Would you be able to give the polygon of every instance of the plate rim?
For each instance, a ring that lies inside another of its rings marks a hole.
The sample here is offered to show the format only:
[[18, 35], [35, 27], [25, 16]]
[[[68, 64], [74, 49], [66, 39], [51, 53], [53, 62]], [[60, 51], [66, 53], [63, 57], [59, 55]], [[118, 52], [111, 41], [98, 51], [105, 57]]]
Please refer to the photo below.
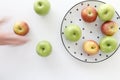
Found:
[[[90, 1], [104, 3], [102, 4], [107, 4], [105, 2], [97, 0], [98, 1], [93, 0], [89, 0], [89, 1], [82, 1], [77, 3], [68, 10], [65, 14], [62, 20], [60, 31], [61, 40], [63, 44], [64, 47], [69, 54], [76, 59], [82, 62], [89, 63], [98, 63], [106, 60], [112, 56], [114, 55], [112, 54], [115, 54], [120, 46], [120, 42], [118, 45], [118, 46], [114, 52], [108, 57], [102, 60], [94, 62], [86, 61], [80, 59], [71, 54], [67, 48], [66, 47], [62, 38], [62, 33], [63, 35], [62, 30], [62, 26], [66, 16], [69, 12], [69, 11], [75, 7], [76, 6], [85, 2], [90, 2]], [[117, 14], [118, 18], [120, 18], [120, 17], [117, 11], [114, 12]]]

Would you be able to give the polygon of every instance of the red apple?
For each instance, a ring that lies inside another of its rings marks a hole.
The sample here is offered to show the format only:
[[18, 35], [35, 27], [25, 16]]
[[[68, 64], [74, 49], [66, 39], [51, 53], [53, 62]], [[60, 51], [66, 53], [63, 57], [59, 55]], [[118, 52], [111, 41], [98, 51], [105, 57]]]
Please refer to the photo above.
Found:
[[16, 34], [24, 36], [25, 35], [29, 32], [29, 28], [28, 24], [24, 21], [18, 21], [20, 22], [16, 22], [13, 27], [13, 29]]
[[89, 55], [94, 55], [98, 53], [99, 51], [99, 46], [97, 42], [93, 40], [88, 40], [84, 42], [83, 45], [83, 49], [85, 52], [86, 53]]
[[118, 30], [118, 26], [116, 22], [112, 21], [106, 21], [108, 22], [104, 22], [101, 27], [101, 29], [102, 33], [108, 36], [111, 36], [115, 34]]
[[86, 22], [90, 23], [95, 21], [97, 17], [98, 14], [97, 13], [96, 9], [93, 7], [89, 6], [87, 7], [83, 9], [82, 8], [81, 15], [82, 19]]

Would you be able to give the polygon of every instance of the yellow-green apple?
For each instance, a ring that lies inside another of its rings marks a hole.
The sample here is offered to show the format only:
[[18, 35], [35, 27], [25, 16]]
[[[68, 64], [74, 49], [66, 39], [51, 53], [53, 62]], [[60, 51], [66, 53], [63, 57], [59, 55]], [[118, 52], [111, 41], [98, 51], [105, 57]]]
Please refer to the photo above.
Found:
[[48, 13], [50, 9], [50, 2], [47, 0], [36, 0], [34, 3], [34, 11], [38, 14], [43, 16], [44, 15], [48, 14]]
[[84, 42], [83, 45], [83, 49], [85, 52], [86, 53], [89, 55], [94, 55], [98, 53], [99, 51], [99, 46], [97, 42], [93, 40], [88, 40]]
[[108, 22], [104, 22], [101, 27], [101, 29], [102, 33], [108, 36], [111, 36], [115, 34], [118, 30], [118, 24], [116, 22], [112, 21], [106, 21]]
[[90, 23], [95, 21], [97, 17], [98, 14], [97, 13], [96, 9], [93, 7], [89, 6], [87, 7], [82, 9], [81, 14], [82, 19], [86, 22]]
[[108, 21], [112, 19], [115, 13], [115, 11], [112, 5], [108, 4], [103, 4], [99, 6], [98, 9], [98, 14], [99, 18], [103, 21]]
[[100, 48], [102, 52], [107, 53], [113, 52], [117, 47], [117, 43], [118, 43], [116, 39], [111, 36], [106, 36], [101, 39], [99, 45], [100, 43]]
[[27, 22], [23, 21], [19, 21], [15, 23], [13, 27], [14, 32], [19, 35], [23, 36], [27, 34], [29, 31], [29, 24], [28, 26]]
[[72, 42], [77, 41], [80, 39], [80, 38], [82, 34], [81, 28], [77, 25], [73, 24], [71, 24], [67, 26], [64, 30], [64, 32], [66, 39], [70, 40], [68, 41], [74, 41]]
[[45, 41], [41, 41], [37, 44], [36, 48], [36, 52], [38, 53], [38, 55], [45, 57], [49, 56], [52, 50], [52, 46], [51, 46], [50, 42], [43, 40]]

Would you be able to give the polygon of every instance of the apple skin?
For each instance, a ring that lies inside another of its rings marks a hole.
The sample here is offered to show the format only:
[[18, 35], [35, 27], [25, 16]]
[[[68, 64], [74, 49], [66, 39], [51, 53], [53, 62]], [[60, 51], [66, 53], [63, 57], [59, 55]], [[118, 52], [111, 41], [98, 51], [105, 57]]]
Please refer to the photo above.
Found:
[[19, 21], [15, 23], [13, 27], [14, 32], [19, 35], [23, 36], [27, 34], [29, 31], [29, 27], [27, 23], [28, 22], [23, 21]]
[[52, 46], [51, 46], [50, 42], [43, 40], [44, 41], [40, 41], [37, 45], [36, 47], [36, 51], [38, 54], [39, 55], [43, 57], [46, 57], [50, 55], [52, 50]]
[[117, 47], [117, 45], [118, 43], [116, 39], [111, 36], [106, 36], [101, 39], [99, 45], [100, 43], [100, 48], [102, 52], [106, 53], [110, 53], [114, 51]]
[[98, 53], [99, 51], [99, 46], [97, 42], [93, 40], [88, 40], [84, 42], [83, 45], [83, 49], [85, 52], [86, 53], [89, 55], [94, 55]]
[[34, 11], [38, 14], [43, 16], [47, 14], [48, 14], [48, 13], [50, 9], [50, 2], [47, 0], [36, 0], [34, 3]]
[[118, 24], [116, 22], [112, 21], [106, 21], [108, 22], [104, 22], [101, 27], [101, 29], [102, 33], [108, 36], [113, 36], [118, 30]]
[[64, 33], [67, 40], [74, 42], [79, 40], [82, 34], [81, 28], [77, 25], [73, 24], [71, 24], [67, 26], [68, 27], [64, 29]]
[[108, 21], [112, 19], [115, 13], [115, 11], [112, 5], [108, 4], [103, 4], [99, 6], [98, 10], [98, 14], [99, 18], [103, 21]]
[[93, 7], [89, 6], [87, 7], [83, 9], [82, 8], [81, 15], [82, 19], [86, 22], [90, 23], [95, 21], [97, 17], [98, 14], [97, 13], [96, 9]]

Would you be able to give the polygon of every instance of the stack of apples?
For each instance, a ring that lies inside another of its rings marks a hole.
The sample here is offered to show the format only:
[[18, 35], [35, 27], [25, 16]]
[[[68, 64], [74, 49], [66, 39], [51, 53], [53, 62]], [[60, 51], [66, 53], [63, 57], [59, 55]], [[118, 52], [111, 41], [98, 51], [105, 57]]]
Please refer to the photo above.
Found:
[[[85, 21], [87, 23], [91, 23], [95, 21], [96, 21], [97, 17], [104, 23], [100, 25], [101, 29], [101, 33], [102, 32], [104, 36], [100, 41], [98, 44], [95, 40], [88, 40], [84, 41], [83, 46], [83, 48], [84, 52], [88, 54], [89, 55], [94, 55], [98, 53], [100, 49], [103, 53], [110, 53], [114, 51], [117, 47], [117, 41], [113, 36], [118, 30], [118, 26], [116, 22], [112, 21], [113, 16], [114, 18], [115, 10], [112, 5], [108, 4], [103, 4], [101, 5], [96, 9], [94, 7], [90, 6], [88, 6], [82, 9], [81, 12], [81, 16], [84, 22]], [[78, 41], [80, 38], [82, 34], [82, 32], [79, 26], [74, 24], [75, 25], [71, 24], [69, 25], [64, 29], [64, 33], [67, 40], [72, 41]]]

